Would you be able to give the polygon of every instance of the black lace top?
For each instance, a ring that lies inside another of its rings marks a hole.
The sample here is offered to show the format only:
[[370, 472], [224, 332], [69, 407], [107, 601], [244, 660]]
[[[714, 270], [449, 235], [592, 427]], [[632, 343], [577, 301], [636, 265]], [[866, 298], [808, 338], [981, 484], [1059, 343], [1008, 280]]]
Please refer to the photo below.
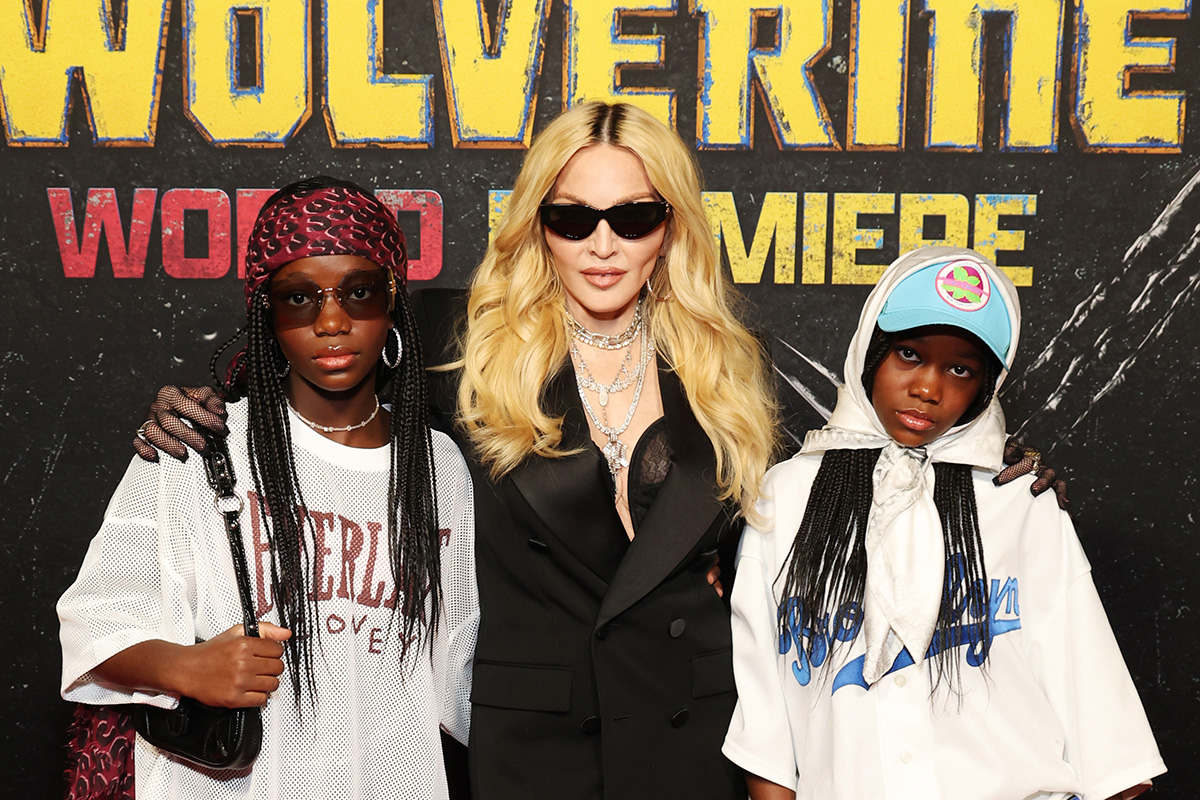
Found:
[[628, 493], [630, 513], [635, 533], [649, 511], [672, 465], [671, 454], [664, 417], [660, 417], [648, 427], [636, 445], [630, 462], [628, 478]]
[[[664, 417], [660, 417], [649, 426], [639, 439], [633, 451], [628, 469], [627, 489], [630, 515], [635, 535], [648, 513], [672, 465], [670, 446]], [[622, 554], [629, 544], [630, 538], [622, 534], [620, 542], [612, 542], [613, 546], [619, 548]], [[610, 475], [606, 472], [609, 490], [615, 494], [615, 488]]]

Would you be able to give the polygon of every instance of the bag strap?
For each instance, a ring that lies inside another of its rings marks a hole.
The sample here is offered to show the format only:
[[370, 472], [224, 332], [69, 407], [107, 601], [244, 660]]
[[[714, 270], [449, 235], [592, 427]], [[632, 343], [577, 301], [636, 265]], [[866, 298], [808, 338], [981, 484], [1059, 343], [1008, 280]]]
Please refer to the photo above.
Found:
[[217, 510], [223, 517], [231, 549], [242, 610], [245, 635], [255, 637], [259, 636], [258, 621], [255, 613], [239, 517], [244, 503], [234, 490], [235, 476], [225, 436], [208, 433], [204, 433], [207, 446], [205, 450], [204, 460], [208, 482], [216, 494], [214, 504]]

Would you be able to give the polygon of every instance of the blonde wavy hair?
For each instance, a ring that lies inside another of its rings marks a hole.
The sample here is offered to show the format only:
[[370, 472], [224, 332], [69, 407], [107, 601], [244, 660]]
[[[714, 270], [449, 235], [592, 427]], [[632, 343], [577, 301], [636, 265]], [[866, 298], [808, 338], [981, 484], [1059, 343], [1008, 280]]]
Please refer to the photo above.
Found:
[[736, 500], [744, 514], [752, 514], [759, 483], [777, 448], [778, 413], [766, 358], [759, 341], [738, 321], [732, 307], [737, 296], [720, 268], [718, 251], [702, 207], [700, 172], [692, 153], [674, 132], [647, 113], [631, 105], [590, 102], [571, 109], [550, 123], [533, 142], [514, 186], [505, 215], [471, 281], [466, 330], [462, 342], [458, 399], [458, 419], [496, 480], [531, 456], [558, 458], [574, 453], [560, 448], [562, 419], [547, 415], [540, 402], [544, 386], [569, 355], [569, 334], [564, 315], [565, 295], [540, 223], [539, 206], [549, 195], [561, 170], [578, 150], [600, 143], [626, 148], [640, 159], [655, 190], [672, 206], [663, 254], [652, 271], [645, 303], [650, 330], [659, 352], [678, 376], [694, 414], [715, 448], [719, 500]]

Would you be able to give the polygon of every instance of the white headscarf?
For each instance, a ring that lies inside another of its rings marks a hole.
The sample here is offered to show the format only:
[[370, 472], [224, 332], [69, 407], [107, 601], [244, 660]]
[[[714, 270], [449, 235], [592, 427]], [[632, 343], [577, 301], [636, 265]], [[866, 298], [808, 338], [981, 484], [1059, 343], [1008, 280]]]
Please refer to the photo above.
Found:
[[[866, 354], [879, 316], [889, 295], [905, 277], [933, 263], [969, 258], [986, 271], [996, 295], [1004, 300], [1011, 326], [1010, 356], [1016, 352], [1021, 319], [1016, 289], [1010, 279], [986, 258], [968, 249], [938, 246], [919, 249], [903, 255], [888, 268], [866, 301], [846, 359], [835, 410], [824, 428], [808, 433], [801, 453], [817, 453], [837, 449], [883, 449], [873, 475], [873, 499], [865, 539], [867, 562], [863, 633], [867, 647], [863, 675], [869, 686], [886, 674], [903, 648], [907, 648], [916, 663], [922, 663], [936, 627], [943, 587], [945, 562], [942, 528], [933, 498], [933, 463], [948, 461], [994, 472], [1001, 470], [1006, 424], [996, 395], [979, 417], [955, 427], [923, 448], [907, 448], [891, 440], [876, 414], [861, 381]], [[1003, 368], [995, 383], [997, 391], [1008, 373]]]

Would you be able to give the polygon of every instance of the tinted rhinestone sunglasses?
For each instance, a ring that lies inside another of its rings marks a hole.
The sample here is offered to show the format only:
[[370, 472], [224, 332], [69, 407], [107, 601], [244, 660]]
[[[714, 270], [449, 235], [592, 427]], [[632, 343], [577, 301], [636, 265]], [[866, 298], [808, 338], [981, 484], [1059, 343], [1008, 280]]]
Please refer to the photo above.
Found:
[[601, 220], [606, 220], [613, 232], [622, 238], [632, 240], [642, 238], [657, 229], [666, 219], [670, 212], [670, 205], [665, 201], [645, 201], [619, 204], [602, 210], [579, 204], [557, 204], [545, 203], [540, 206], [541, 221], [546, 228], [565, 239], [580, 240], [590, 236]]
[[336, 287], [323, 288], [311, 280], [285, 280], [281, 285], [269, 287], [268, 298], [274, 324], [278, 327], [289, 328], [312, 325], [318, 318], [328, 297], [332, 295], [346, 314], [354, 320], [374, 319], [393, 310], [396, 287], [394, 275], [389, 271], [381, 269], [374, 271], [357, 271], [344, 276]]

